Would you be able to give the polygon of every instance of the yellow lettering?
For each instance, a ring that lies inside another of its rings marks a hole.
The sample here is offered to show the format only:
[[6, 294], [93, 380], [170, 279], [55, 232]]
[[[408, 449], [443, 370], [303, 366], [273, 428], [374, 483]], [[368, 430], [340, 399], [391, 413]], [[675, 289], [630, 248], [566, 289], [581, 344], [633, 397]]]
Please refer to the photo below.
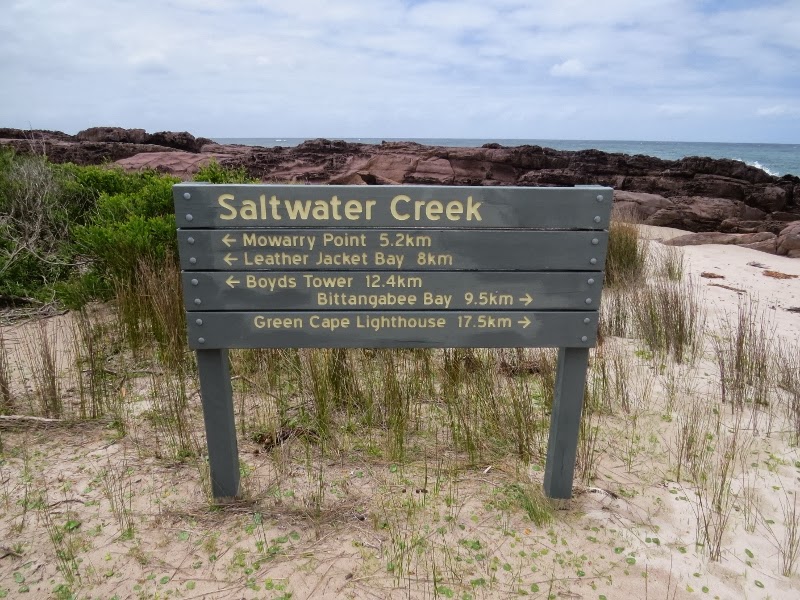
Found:
[[426, 201], [417, 200], [419, 201], [415, 201], [415, 205], [414, 218], [417, 221], [421, 220], [421, 215], [422, 207], [424, 206], [425, 202]]
[[358, 220], [362, 212], [363, 208], [358, 200], [349, 200], [345, 205], [344, 209], [346, 218], [350, 220]]
[[311, 201], [304, 201], [296, 200], [292, 201], [286, 200], [284, 204], [288, 215], [291, 220], [295, 220], [299, 219], [304, 220], [308, 219], [311, 207]]
[[272, 317], [268, 318], [261, 315], [256, 315], [253, 320], [254, 326], [259, 329], [266, 328], [279, 329], [283, 328], [288, 329], [299, 329], [303, 327], [303, 322], [301, 317]]
[[341, 202], [335, 194], [331, 199], [330, 204], [332, 208], [333, 212], [333, 220], [341, 220], [341, 216], [339, 213], [339, 206]]
[[258, 216], [257, 205], [253, 200], [242, 200], [242, 206], [240, 210], [240, 217], [244, 220], [257, 220]]
[[[270, 200], [269, 203], [271, 207], [272, 217], [276, 221], [281, 220], [281, 217], [278, 211], [279, 201], [276, 196], [273, 195]], [[264, 200], [264, 196], [262, 194], [262, 204]]]
[[318, 200], [314, 202], [315, 205], [312, 211], [313, 217], [318, 220], [329, 220], [329, 205], [326, 201]]
[[437, 200], [430, 200], [426, 206], [426, 215], [429, 220], [435, 221], [439, 220], [440, 216], [444, 210], [443, 206], [441, 202]]
[[461, 219], [460, 215], [463, 214], [463, 206], [461, 202], [457, 201], [452, 201], [447, 204], [446, 211], [446, 215], [447, 219], [453, 221], [457, 221]]
[[411, 200], [408, 196], [404, 195], [398, 195], [393, 198], [390, 205], [390, 211], [394, 219], [401, 221], [407, 220], [410, 216], [410, 215], [398, 212], [397, 207], [398, 202], [411, 202]]
[[473, 203], [472, 196], [469, 196], [467, 200], [468, 200], [466, 216], [466, 220], [472, 220], [473, 218], [478, 221], [483, 220], [478, 210], [482, 204], [481, 202]]
[[223, 194], [218, 197], [218, 204], [229, 212], [220, 214], [220, 219], [225, 220], [231, 220], [236, 218], [237, 214], [237, 210], [232, 206], [227, 203], [227, 201], [231, 201], [235, 199], [234, 195], [230, 194]]

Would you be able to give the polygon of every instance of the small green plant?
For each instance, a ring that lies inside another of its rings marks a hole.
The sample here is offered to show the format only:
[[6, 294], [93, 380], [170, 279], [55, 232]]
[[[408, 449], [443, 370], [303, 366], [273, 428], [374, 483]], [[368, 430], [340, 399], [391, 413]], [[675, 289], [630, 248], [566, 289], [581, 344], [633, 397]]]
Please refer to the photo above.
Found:
[[7, 349], [2, 329], [0, 329], [0, 415], [13, 413], [14, 407], [11, 391], [11, 374], [9, 353]]
[[108, 334], [107, 327], [101, 323], [84, 307], [73, 313], [74, 317], [72, 327], [73, 349], [75, 375], [79, 396], [79, 416], [83, 419], [100, 417], [112, 409], [113, 397], [106, 362], [108, 357], [104, 337]]
[[797, 495], [795, 491], [788, 493], [784, 490], [783, 497], [780, 501], [784, 523], [784, 532], [780, 538], [772, 528], [773, 521], [767, 519], [762, 516], [764, 526], [779, 554], [782, 575], [789, 578], [795, 573], [798, 558], [800, 558], [800, 510], [798, 510]]
[[99, 482], [104, 495], [108, 501], [112, 512], [117, 520], [120, 531], [120, 538], [125, 539], [132, 537], [134, 530], [134, 521], [132, 511], [133, 490], [130, 471], [126, 459], [117, 467], [108, 462], [104, 468], [96, 474], [96, 478]]
[[642, 238], [636, 224], [619, 219], [613, 220], [609, 229], [608, 248], [605, 266], [605, 281], [607, 286], [611, 288], [636, 285], [644, 281], [646, 275], [649, 250], [648, 241]]
[[671, 281], [677, 282], [682, 280], [684, 275], [685, 269], [684, 255], [683, 250], [679, 247], [667, 245], [658, 253], [653, 256], [654, 265], [653, 270], [655, 274]]
[[635, 288], [631, 286], [604, 288], [601, 304], [599, 327], [599, 342], [608, 337], [629, 337], [633, 333], [635, 292]]
[[[769, 395], [775, 386], [776, 376], [775, 362], [777, 353], [774, 344], [775, 327], [766, 313], [760, 312], [757, 303], [748, 298], [739, 303], [737, 318], [734, 322], [726, 316], [720, 324], [721, 334], [715, 337], [713, 342], [719, 374], [722, 402], [730, 404], [732, 409], [741, 409], [746, 402], [752, 404], [754, 409], [769, 405]], [[757, 419], [758, 413], [754, 412], [753, 419]]]
[[22, 361], [29, 366], [27, 373], [32, 384], [34, 399], [36, 403], [33, 407], [34, 414], [39, 414], [53, 418], [62, 418], [64, 408], [62, 400], [60, 371], [62, 355], [58, 351], [58, 344], [57, 337], [59, 333], [55, 323], [42, 319], [24, 330], [21, 346]]
[[633, 314], [637, 332], [649, 350], [657, 356], [669, 356], [679, 363], [694, 361], [702, 349], [705, 314], [700, 286], [690, 280], [673, 282], [660, 278], [653, 283], [639, 287], [634, 295]]
[[541, 527], [551, 522], [553, 517], [553, 509], [549, 499], [545, 497], [539, 486], [532, 484], [512, 483], [504, 485], [497, 490], [494, 504], [503, 511], [512, 508], [521, 509], [537, 527]]
[[57, 566], [67, 584], [71, 588], [81, 580], [77, 553], [78, 549], [78, 543], [74, 536], [75, 530], [80, 526], [79, 522], [68, 520], [63, 526], [53, 520], [53, 516], [48, 507], [46, 499], [40, 511], [51, 543], [55, 554]]
[[156, 436], [155, 449], [157, 456], [179, 461], [198, 454], [198, 446], [191, 423], [186, 390], [185, 376], [181, 374], [154, 372], [151, 375], [151, 395], [153, 408], [147, 415], [152, 423]]
[[696, 519], [698, 541], [706, 549], [710, 560], [719, 562], [723, 546], [723, 537], [728, 528], [728, 524], [737, 499], [731, 487], [736, 467], [740, 462], [742, 456], [747, 453], [750, 446], [750, 439], [746, 438], [742, 430], [741, 419], [737, 418], [732, 427], [732, 432], [723, 432], [714, 438], [709, 471], [695, 481], [696, 503], [692, 504]]
[[782, 504], [782, 508], [785, 528], [783, 541], [780, 547], [780, 553], [782, 573], [785, 577], [790, 577], [795, 573], [797, 561], [800, 556], [800, 511], [798, 511], [797, 498], [797, 493], [792, 491], [790, 500], [788, 493], [786, 496], [786, 502]]

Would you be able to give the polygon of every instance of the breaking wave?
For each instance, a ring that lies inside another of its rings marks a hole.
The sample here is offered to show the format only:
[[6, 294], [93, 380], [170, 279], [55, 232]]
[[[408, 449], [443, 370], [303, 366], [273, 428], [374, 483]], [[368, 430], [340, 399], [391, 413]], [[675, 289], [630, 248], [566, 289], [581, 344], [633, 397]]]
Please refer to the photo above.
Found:
[[770, 170], [768, 166], [762, 165], [758, 160], [752, 161], [745, 161], [741, 159], [735, 159], [746, 164], [754, 167], [760, 169], [769, 175], [778, 177], [780, 174], [779, 172]]

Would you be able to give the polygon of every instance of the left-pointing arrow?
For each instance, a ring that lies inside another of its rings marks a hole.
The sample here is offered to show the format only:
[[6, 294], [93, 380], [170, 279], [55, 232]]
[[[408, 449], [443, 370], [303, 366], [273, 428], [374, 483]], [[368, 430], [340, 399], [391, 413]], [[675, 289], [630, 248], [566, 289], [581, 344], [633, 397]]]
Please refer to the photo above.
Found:
[[234, 262], [238, 261], [238, 258], [235, 257], [230, 254], [232, 253], [227, 253], [224, 258], [224, 260], [229, 266]]
[[241, 280], [234, 279], [234, 277], [233, 276], [229, 276], [226, 280], [226, 284], [231, 288], [235, 288], [235, 284], [239, 284]]
[[230, 235], [226, 233], [224, 237], [222, 238], [222, 242], [228, 247], [230, 247], [232, 243], [236, 243], [236, 238], [231, 237]]

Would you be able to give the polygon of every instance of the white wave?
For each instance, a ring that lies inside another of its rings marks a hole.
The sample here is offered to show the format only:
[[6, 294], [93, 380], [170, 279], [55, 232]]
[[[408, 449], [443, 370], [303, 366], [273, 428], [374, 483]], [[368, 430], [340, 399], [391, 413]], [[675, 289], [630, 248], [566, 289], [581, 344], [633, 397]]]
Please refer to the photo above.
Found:
[[770, 170], [769, 168], [763, 165], [758, 161], [754, 161], [751, 163], [746, 163], [762, 170], [768, 174], [772, 176], [780, 176], [780, 172]]
[[769, 175], [779, 177], [780, 173], [779, 172], [770, 170], [767, 166], [762, 165], [759, 161], [756, 160], [751, 162], [742, 160], [742, 159], [737, 158], [733, 160], [736, 160], [740, 162], [743, 162], [748, 165], [760, 169]]

